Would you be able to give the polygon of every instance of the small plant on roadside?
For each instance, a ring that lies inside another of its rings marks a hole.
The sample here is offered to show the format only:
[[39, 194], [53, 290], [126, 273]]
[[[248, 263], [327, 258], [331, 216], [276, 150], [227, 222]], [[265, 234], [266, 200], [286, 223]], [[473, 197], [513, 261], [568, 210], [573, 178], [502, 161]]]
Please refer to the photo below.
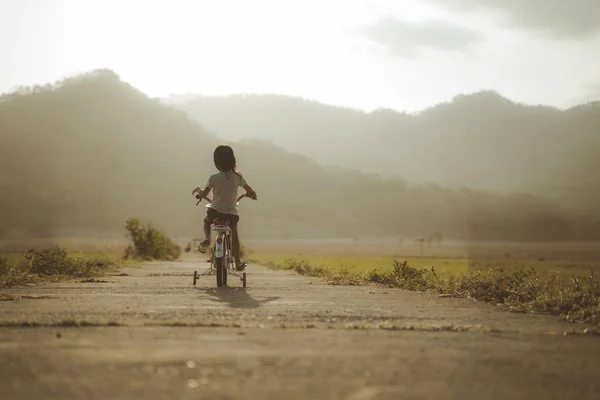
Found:
[[106, 259], [100, 259], [88, 260], [77, 257], [69, 257], [67, 250], [60, 247], [44, 249], [39, 250], [29, 249], [24, 255], [25, 259], [23, 264], [29, 273], [41, 276], [60, 276], [80, 278], [96, 277], [101, 275], [115, 266], [114, 262]]
[[127, 236], [131, 239], [132, 243], [127, 248], [124, 255], [125, 259], [134, 258], [146, 260], [175, 260], [179, 258], [181, 253], [181, 248], [165, 235], [148, 224], [144, 226], [138, 219], [132, 218], [127, 221], [125, 227], [127, 231]]
[[27, 269], [20, 265], [11, 265], [6, 258], [0, 258], [0, 287], [9, 287], [28, 284], [34, 282], [36, 279], [35, 275], [30, 274]]
[[267, 263], [269, 267], [282, 270], [292, 270], [301, 275], [318, 277], [323, 279], [330, 284], [335, 285], [359, 285], [365, 280], [359, 275], [350, 273], [345, 270], [333, 272], [326, 268], [322, 267], [316, 267], [304, 261], [290, 260], [285, 261], [283, 264]]
[[24, 260], [11, 264], [4, 259], [0, 259], [0, 287], [9, 287], [28, 284], [42, 280], [64, 278], [91, 278], [100, 276], [116, 267], [113, 261], [106, 259], [100, 259], [88, 260], [81, 258], [70, 257], [64, 248], [56, 247], [57, 248], [39, 249], [29, 249], [24, 255]]
[[434, 292], [502, 305], [514, 311], [536, 311], [557, 314], [568, 320], [583, 322], [600, 323], [600, 283], [592, 272], [586, 277], [576, 277], [566, 280], [557, 275], [550, 276], [542, 275], [532, 267], [528, 269], [520, 267], [508, 271], [503, 268], [485, 270], [485, 267], [478, 266], [463, 274], [446, 274], [439, 277], [434, 270], [417, 269], [410, 267], [405, 260], [401, 263], [395, 262], [393, 271], [387, 273], [371, 272], [366, 279], [371, 282], [409, 290]]
[[332, 284], [348, 284], [371, 283], [408, 290], [441, 294], [497, 304], [513, 311], [526, 312], [540, 312], [556, 314], [567, 320], [600, 324], [600, 282], [591, 271], [586, 277], [574, 277], [567, 279], [557, 274], [552, 275], [544, 274], [533, 268], [516, 267], [511, 269], [493, 268], [477, 265], [470, 269], [465, 273], [437, 273], [435, 269], [419, 269], [411, 267], [407, 261], [394, 261], [392, 271], [382, 272], [376, 269], [364, 274], [350, 274], [346, 271], [313, 266], [305, 261], [288, 259], [282, 265], [269, 263], [272, 268], [295, 270], [298, 274], [320, 277]]

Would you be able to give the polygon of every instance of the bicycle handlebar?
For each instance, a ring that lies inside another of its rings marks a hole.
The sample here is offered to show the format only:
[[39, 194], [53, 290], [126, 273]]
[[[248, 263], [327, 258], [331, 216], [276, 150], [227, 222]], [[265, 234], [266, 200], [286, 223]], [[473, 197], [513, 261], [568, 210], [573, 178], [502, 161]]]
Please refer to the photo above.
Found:
[[[210, 203], [213, 201], [208, 197], [206, 197], [206, 196], [202, 198], [200, 195], [201, 194], [196, 194], [195, 197], [199, 201], [195, 204], [198, 205], [202, 200], [203, 199], [208, 200], [206, 201]], [[238, 195], [237, 200], [238, 201], [247, 196], [247, 194], [243, 194], [239, 196]]]

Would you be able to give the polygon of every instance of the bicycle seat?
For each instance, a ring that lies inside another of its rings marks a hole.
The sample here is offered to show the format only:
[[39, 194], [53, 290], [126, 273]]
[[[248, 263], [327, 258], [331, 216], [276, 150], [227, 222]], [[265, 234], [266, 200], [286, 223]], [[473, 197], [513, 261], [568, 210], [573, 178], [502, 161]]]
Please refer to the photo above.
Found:
[[229, 227], [230, 223], [230, 221], [228, 218], [222, 217], [218, 217], [214, 219], [212, 223], [213, 226], [224, 226]]

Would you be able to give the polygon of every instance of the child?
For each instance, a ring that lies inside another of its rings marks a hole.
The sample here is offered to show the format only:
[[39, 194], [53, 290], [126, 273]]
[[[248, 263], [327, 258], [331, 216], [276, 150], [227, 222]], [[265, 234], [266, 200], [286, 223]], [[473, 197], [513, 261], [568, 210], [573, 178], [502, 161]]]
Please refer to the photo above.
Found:
[[204, 190], [197, 187], [191, 194], [198, 193], [203, 198], [213, 191], [213, 197], [204, 220], [204, 226], [205, 240], [201, 243], [200, 252], [205, 253], [210, 244], [211, 228], [212, 222], [218, 217], [226, 217], [230, 222], [230, 228], [232, 232], [232, 250], [236, 265], [236, 270], [241, 271], [245, 269], [247, 263], [240, 260], [240, 249], [237, 225], [239, 218], [237, 210], [237, 205], [238, 187], [243, 187], [246, 191], [246, 195], [255, 200], [257, 199], [256, 192], [250, 187], [237, 169], [234, 153], [230, 146], [220, 145], [214, 150], [214, 163], [219, 172], [210, 176]]

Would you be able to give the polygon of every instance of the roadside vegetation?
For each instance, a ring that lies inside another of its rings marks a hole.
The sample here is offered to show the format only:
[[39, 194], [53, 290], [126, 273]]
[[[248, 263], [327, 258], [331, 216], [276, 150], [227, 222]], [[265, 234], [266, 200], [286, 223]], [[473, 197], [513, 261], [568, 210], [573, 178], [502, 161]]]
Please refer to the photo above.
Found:
[[51, 280], [72, 279], [89, 279], [98, 277], [115, 270], [119, 264], [117, 258], [99, 255], [84, 257], [76, 257], [69, 255], [65, 248], [57, 247], [42, 249], [30, 249], [20, 255], [11, 254], [10, 257], [0, 257], [0, 287], [11, 287]]
[[155, 260], [166, 260], [170, 261], [178, 259], [181, 253], [181, 249], [179, 245], [175, 244], [172, 240], [159, 231], [152, 227], [150, 223], [143, 225], [137, 218], [131, 218], [126, 223], [127, 234], [132, 243], [126, 249], [124, 255], [125, 259]]
[[432, 262], [431, 258], [414, 262], [420, 267], [411, 266], [412, 262], [391, 260], [383, 266], [383, 259], [302, 256], [288, 257], [283, 256], [269, 257], [262, 255], [254, 255], [253, 260], [276, 269], [292, 270], [300, 274], [322, 278], [330, 284], [347, 284], [352, 285], [375, 284], [415, 291], [425, 292], [486, 302], [501, 306], [511, 311], [548, 313], [558, 315], [568, 321], [600, 324], [600, 282], [593, 270], [600, 271], [600, 266], [589, 263], [576, 266], [565, 263], [552, 262], [540, 267], [541, 261], [535, 263], [517, 262], [507, 265], [502, 265], [498, 262], [477, 263], [467, 260], [444, 259], [436, 260], [441, 267], [422, 267]]
[[148, 224], [144, 226], [136, 219], [131, 219], [126, 222], [127, 234], [131, 241], [124, 254], [88, 253], [71, 253], [64, 247], [49, 247], [38, 249], [30, 249], [20, 253], [13, 252], [5, 254], [0, 254], [0, 288], [19, 286], [46, 281], [52, 281], [70, 279], [79, 279], [83, 282], [101, 282], [96, 279], [116, 270], [125, 263], [140, 260], [174, 260], [180, 257], [180, 247], [162, 233]]

